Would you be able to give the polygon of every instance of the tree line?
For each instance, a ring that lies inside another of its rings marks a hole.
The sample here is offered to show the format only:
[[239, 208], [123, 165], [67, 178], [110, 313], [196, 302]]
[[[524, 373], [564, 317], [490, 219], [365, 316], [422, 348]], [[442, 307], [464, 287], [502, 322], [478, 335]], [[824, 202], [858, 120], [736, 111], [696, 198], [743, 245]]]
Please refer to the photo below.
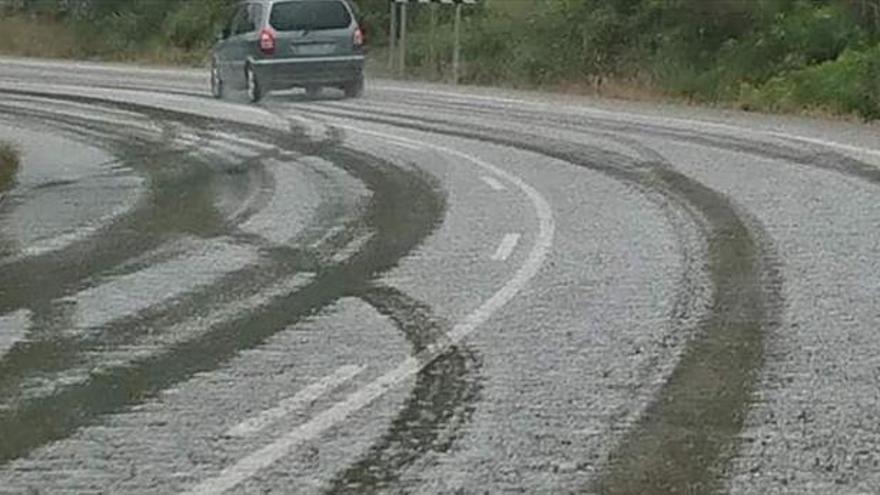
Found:
[[[781, 110], [809, 108], [862, 115], [866, 118], [880, 118], [880, 0], [483, 0], [478, 6], [465, 8], [463, 82], [523, 86], [584, 85], [600, 91], [616, 84], [648, 88], [666, 94], [702, 101], [734, 103], [746, 108]], [[23, 15], [40, 22], [57, 22], [80, 29], [81, 37], [97, 55], [161, 47], [192, 53], [195, 61], [206, 52], [235, 0], [0, 0], [4, 15]], [[448, 58], [435, 55], [451, 50], [452, 9], [416, 5], [409, 9], [410, 28], [407, 64], [420, 77], [437, 78], [448, 72]], [[389, 0], [355, 0], [373, 50], [379, 55], [388, 43]]]

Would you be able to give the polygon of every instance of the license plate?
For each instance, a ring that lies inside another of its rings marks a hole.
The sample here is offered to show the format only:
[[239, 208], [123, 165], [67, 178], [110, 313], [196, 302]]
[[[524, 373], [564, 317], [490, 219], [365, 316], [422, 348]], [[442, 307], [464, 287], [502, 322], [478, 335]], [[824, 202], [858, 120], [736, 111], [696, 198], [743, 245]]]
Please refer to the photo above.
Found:
[[314, 55], [324, 55], [331, 54], [334, 50], [334, 44], [302, 44], [300, 45], [294, 45], [294, 52], [298, 55], [305, 55], [309, 56]]

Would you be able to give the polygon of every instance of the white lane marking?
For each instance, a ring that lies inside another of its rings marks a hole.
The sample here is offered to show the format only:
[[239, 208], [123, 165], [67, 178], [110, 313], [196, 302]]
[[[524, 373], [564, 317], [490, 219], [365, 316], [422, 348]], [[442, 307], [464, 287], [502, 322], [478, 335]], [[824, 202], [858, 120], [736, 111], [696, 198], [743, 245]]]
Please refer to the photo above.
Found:
[[[323, 412], [269, 444], [226, 468], [215, 477], [206, 479], [185, 493], [190, 495], [217, 494], [233, 488], [279, 460], [299, 445], [317, 437], [382, 396], [391, 388], [401, 382], [414, 376], [431, 363], [438, 354], [459, 343], [515, 297], [537, 275], [550, 251], [555, 234], [555, 221], [551, 207], [538, 191], [518, 177], [481, 159], [453, 149], [433, 144], [424, 145], [437, 151], [456, 156], [508, 181], [518, 187], [532, 201], [538, 221], [538, 234], [528, 257], [507, 283], [474, 311], [453, 327], [448, 338], [429, 346], [418, 356], [409, 357], [393, 369]], [[382, 133], [338, 124], [334, 126], [360, 133], [384, 138], [406, 139]]]
[[93, 328], [97, 328], [124, 317], [132, 315], [198, 288], [209, 285], [224, 275], [257, 262], [258, 256], [253, 250], [242, 246], [220, 243], [208, 245], [202, 252], [184, 255], [161, 264], [154, 265], [140, 271], [113, 279], [104, 284], [83, 291], [71, 297], [77, 308], [72, 331], [77, 333]]
[[3, 357], [14, 345], [25, 337], [29, 328], [31, 319], [31, 315], [30, 311], [22, 309], [0, 317], [0, 357]]
[[285, 417], [304, 410], [322, 396], [352, 379], [367, 368], [363, 365], [344, 365], [331, 374], [310, 385], [295, 395], [283, 400], [275, 407], [264, 411], [256, 416], [242, 422], [227, 431], [226, 435], [233, 437], [246, 437], [258, 433], [273, 423]]
[[502, 191], [506, 190], [505, 186], [497, 180], [489, 176], [481, 176], [481, 180], [486, 183], [489, 187], [495, 191]]
[[[572, 113], [607, 117], [620, 121], [639, 121], [643, 123], [664, 125], [674, 124], [686, 129], [703, 128], [712, 128], [723, 131], [748, 134], [755, 136], [769, 136], [829, 147], [853, 153], [880, 158], [880, 149], [856, 146], [828, 140], [775, 131], [770, 131], [704, 120], [668, 117], [661, 117], [636, 113], [604, 110], [586, 106], [575, 106]], [[525, 105], [546, 110], [559, 110], [559, 105], [552, 102], [529, 101], [529, 100], [445, 91], [424, 90], [388, 85], [381, 85], [378, 89], [408, 93], [456, 98], [462, 101], [484, 101], [505, 104]]]
[[507, 234], [503, 239], [495, 252], [491, 258], [494, 261], [506, 261], [514, 251], [522, 235], [517, 233], [513, 233], [511, 234]]

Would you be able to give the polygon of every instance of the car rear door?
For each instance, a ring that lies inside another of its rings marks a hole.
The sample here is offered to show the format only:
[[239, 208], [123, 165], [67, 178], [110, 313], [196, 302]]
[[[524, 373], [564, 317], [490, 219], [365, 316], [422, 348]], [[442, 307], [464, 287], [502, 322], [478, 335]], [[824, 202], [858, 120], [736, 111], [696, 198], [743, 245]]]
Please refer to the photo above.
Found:
[[351, 10], [343, 0], [288, 0], [274, 3], [269, 18], [269, 23], [277, 34], [276, 58], [316, 58], [343, 55], [352, 55], [355, 51], [353, 35], [355, 23]]
[[223, 38], [215, 45], [214, 55], [222, 77], [224, 81], [232, 82], [233, 72], [231, 66], [234, 51], [233, 47], [234, 39], [234, 35], [238, 25], [245, 14], [245, 4], [239, 4], [232, 9], [228, 20], [223, 30]]
[[227, 73], [224, 77], [234, 86], [240, 88], [244, 87], [246, 83], [244, 68], [249, 57], [256, 57], [258, 49], [259, 29], [262, 24], [263, 8], [261, 3], [248, 2], [240, 5], [231, 27], [231, 35], [227, 42], [228, 61], [226, 67]]

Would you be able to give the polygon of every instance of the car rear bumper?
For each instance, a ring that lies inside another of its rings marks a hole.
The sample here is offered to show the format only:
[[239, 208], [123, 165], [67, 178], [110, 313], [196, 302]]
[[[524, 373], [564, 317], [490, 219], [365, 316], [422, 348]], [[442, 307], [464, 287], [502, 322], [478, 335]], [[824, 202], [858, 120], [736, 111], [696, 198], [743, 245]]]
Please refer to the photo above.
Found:
[[362, 78], [365, 59], [364, 55], [350, 55], [348, 56], [332, 56], [320, 57], [253, 60], [251, 62], [257, 76], [265, 88], [271, 90], [314, 84], [340, 84]]

